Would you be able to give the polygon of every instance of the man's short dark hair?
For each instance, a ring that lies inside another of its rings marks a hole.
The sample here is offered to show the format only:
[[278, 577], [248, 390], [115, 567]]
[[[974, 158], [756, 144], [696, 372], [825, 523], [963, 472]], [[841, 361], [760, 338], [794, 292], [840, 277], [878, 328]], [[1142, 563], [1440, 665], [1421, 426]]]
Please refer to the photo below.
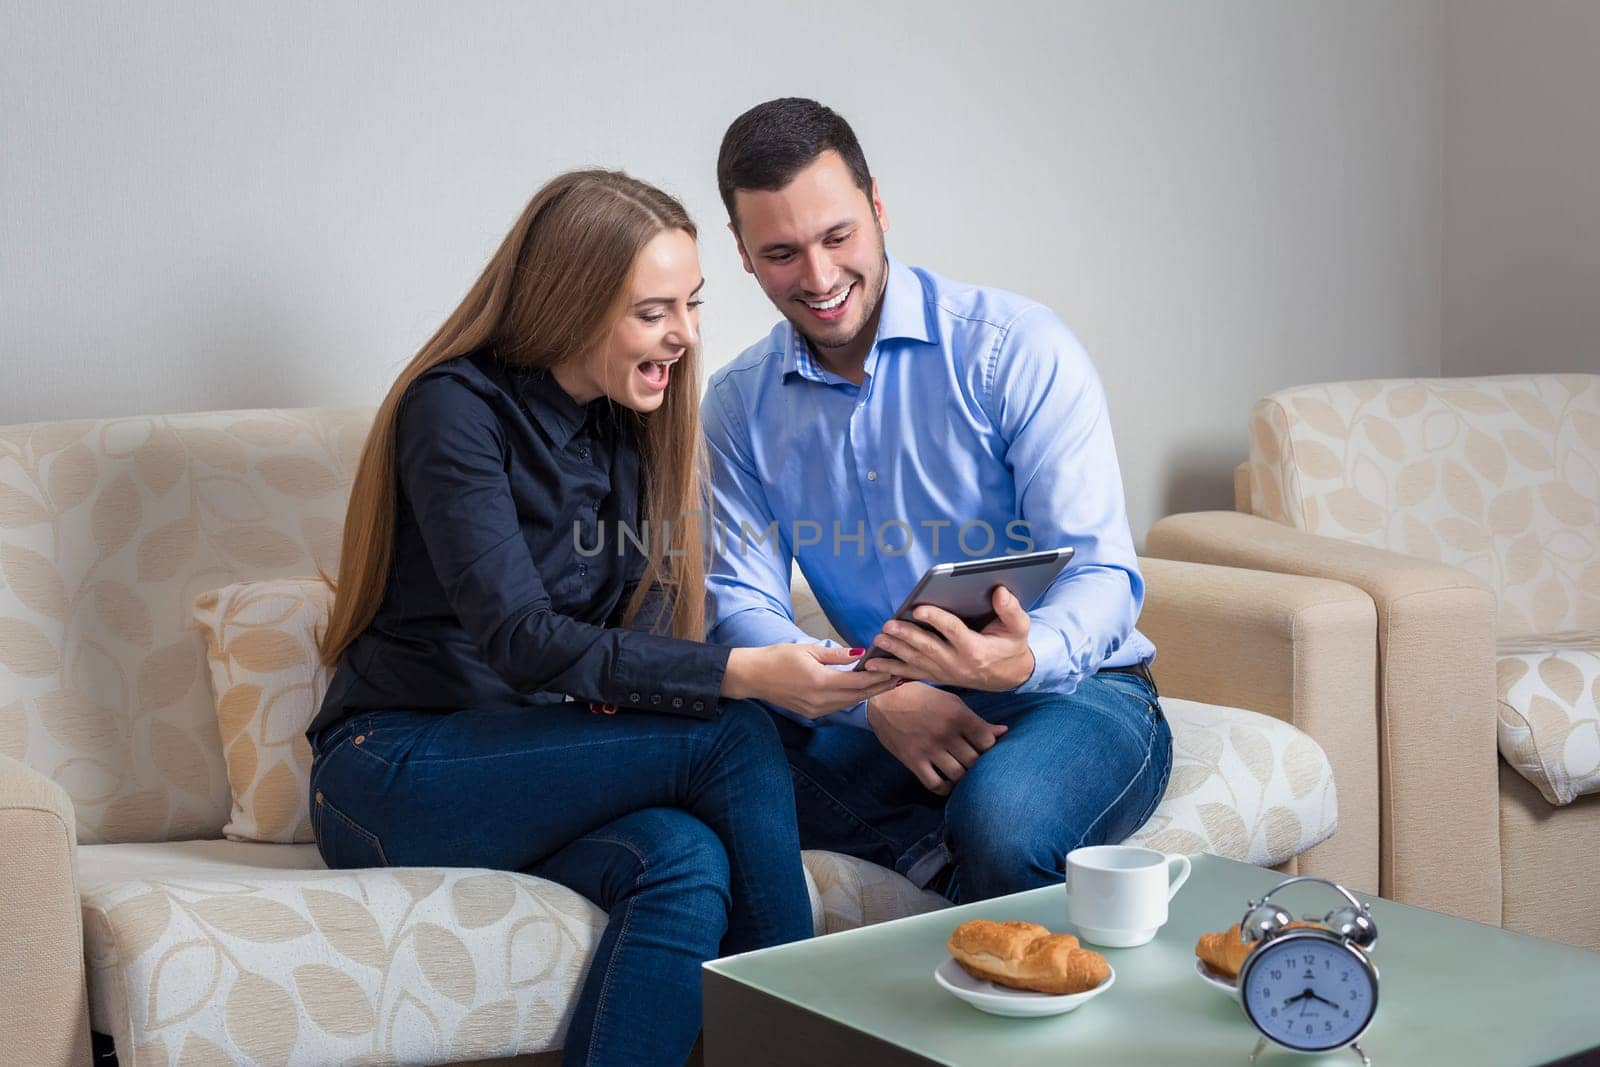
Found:
[[871, 198], [871, 176], [862, 150], [851, 127], [842, 116], [812, 99], [788, 97], [771, 100], [753, 107], [732, 122], [722, 140], [717, 165], [718, 188], [733, 224], [739, 225], [733, 199], [737, 190], [777, 191], [789, 184], [796, 175], [827, 150], [837, 151], [852, 174], [855, 185]]

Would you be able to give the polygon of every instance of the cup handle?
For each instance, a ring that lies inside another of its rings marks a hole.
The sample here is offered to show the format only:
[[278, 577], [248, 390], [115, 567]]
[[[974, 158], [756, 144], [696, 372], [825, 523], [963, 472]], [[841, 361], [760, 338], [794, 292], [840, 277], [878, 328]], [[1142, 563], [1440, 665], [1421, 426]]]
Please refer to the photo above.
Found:
[[[1169, 889], [1168, 898], [1169, 902], [1188, 879], [1192, 869], [1191, 860], [1185, 855], [1178, 854], [1168, 856], [1166, 860], [1169, 879]], [[1175, 869], [1177, 873], [1175, 877], [1173, 873]]]

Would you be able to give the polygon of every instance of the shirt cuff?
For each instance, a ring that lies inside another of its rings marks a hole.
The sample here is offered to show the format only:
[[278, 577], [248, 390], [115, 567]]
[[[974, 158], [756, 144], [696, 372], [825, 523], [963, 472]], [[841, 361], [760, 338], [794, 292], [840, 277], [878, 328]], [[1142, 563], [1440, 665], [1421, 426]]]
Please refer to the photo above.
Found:
[[1070, 692], [1076, 685], [1068, 686], [1070, 672], [1062, 669], [1070, 663], [1070, 653], [1064, 636], [1054, 627], [1033, 619], [1029, 631], [1028, 644], [1034, 658], [1034, 669], [1032, 675], [1013, 691], [1020, 693], [1051, 692]]
[[861, 701], [853, 707], [836, 712], [824, 717], [824, 722], [829, 726], [844, 725], [864, 729], [870, 729], [867, 717], [867, 701]]

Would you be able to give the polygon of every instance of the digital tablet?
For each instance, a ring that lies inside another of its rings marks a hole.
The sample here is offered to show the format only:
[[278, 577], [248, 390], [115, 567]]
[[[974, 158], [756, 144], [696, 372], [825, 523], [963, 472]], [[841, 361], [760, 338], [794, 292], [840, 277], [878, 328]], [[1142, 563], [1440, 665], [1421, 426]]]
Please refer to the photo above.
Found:
[[[1014, 595], [1025, 610], [1030, 609], [1072, 558], [1075, 550], [1069, 547], [1029, 553], [934, 565], [927, 570], [893, 616], [897, 620], [932, 629], [912, 617], [913, 609], [923, 605], [939, 607], [961, 618], [970, 629], [981, 630], [996, 617], [992, 604], [993, 589], [1003, 586]], [[870, 659], [887, 654], [873, 645], [853, 668], [859, 671]]]

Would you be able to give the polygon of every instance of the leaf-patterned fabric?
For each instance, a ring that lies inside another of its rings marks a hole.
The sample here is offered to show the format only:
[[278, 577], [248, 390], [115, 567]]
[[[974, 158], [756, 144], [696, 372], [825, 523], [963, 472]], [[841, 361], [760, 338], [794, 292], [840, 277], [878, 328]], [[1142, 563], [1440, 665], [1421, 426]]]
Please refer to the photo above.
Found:
[[336, 572], [346, 498], [372, 414], [367, 409], [247, 411], [50, 423], [0, 428], [0, 748], [62, 784], [75, 806], [80, 842], [152, 841], [216, 837], [230, 817], [229, 791], [210, 688], [204, 677], [205, 648], [190, 614], [197, 594], [244, 579]]
[[195, 602], [195, 619], [205, 639], [218, 723], [232, 799], [231, 816], [222, 833], [232, 839], [292, 843], [314, 842], [307, 797], [312, 755], [305, 734], [329, 685], [331, 673], [320, 661], [316, 637], [326, 628], [333, 601], [332, 590], [322, 579], [275, 579], [234, 585], [202, 594]]
[[1503, 642], [1497, 665], [1499, 712], [1497, 724], [1500, 750], [1508, 763], [1538, 788], [1546, 800], [1555, 805], [1567, 805], [1582, 795], [1600, 792], [1600, 631]]
[[1507, 762], [1557, 805], [1600, 790], [1600, 719], [1592, 679], [1600, 629], [1600, 375], [1566, 374], [1427, 380], [1358, 381], [1287, 389], [1259, 401], [1251, 415], [1249, 477], [1252, 512], [1324, 536], [1362, 543], [1466, 569], [1496, 590], [1501, 641], [1499, 747]]
[[[544, 1051], [561, 1047], [577, 990], [607, 917], [586, 899], [559, 885], [530, 875], [471, 869], [413, 868], [328, 872], [313, 845], [195, 842], [86, 846], [79, 855], [93, 1028], [114, 1036], [123, 1063], [426, 1064]], [[817, 932], [845, 929], [946, 906], [946, 901], [871, 863], [810, 851], [804, 857]]]
[[1600, 629], [1600, 375], [1572, 374], [1429, 380], [1360, 381], [1294, 388], [1273, 394], [1253, 407], [1250, 426], [1250, 511], [1319, 535], [1353, 541], [1463, 568], [1487, 582], [1499, 595], [1499, 632], [1506, 637]]

